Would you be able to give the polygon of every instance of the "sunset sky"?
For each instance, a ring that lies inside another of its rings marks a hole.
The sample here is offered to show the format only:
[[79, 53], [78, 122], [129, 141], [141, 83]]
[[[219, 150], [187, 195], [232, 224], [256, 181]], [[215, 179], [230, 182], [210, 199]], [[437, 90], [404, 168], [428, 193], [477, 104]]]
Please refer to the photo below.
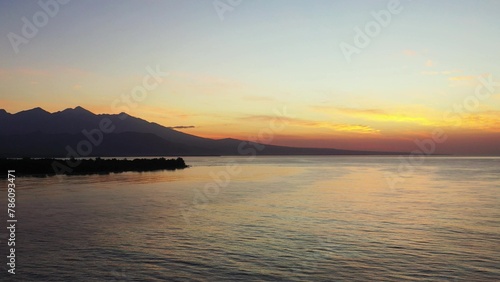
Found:
[[[500, 1], [395, 1], [347, 1], [249, 0], [235, 1], [221, 0], [159, 1], [92, 1], [58, 3], [58, 10], [44, 19], [44, 11], [37, 1], [0, 1], [0, 108], [13, 113], [39, 106], [51, 112], [81, 106], [95, 113], [119, 113], [113, 103], [123, 95], [130, 96], [136, 87], [141, 86], [150, 69], [168, 73], [157, 87], [148, 91], [146, 98], [125, 109], [129, 114], [167, 126], [189, 126], [183, 132], [206, 137], [247, 139], [270, 127], [270, 122], [286, 109], [285, 127], [274, 133], [272, 143], [280, 145], [368, 150], [409, 151], [416, 149], [415, 140], [429, 137], [435, 129], [442, 129], [449, 138], [437, 147], [439, 153], [468, 154], [500, 154]], [[372, 34], [364, 46], [356, 45], [355, 38], [366, 27], [379, 27]], [[377, 23], [373, 12], [391, 17], [382, 25]], [[347, 57], [341, 47], [347, 45], [358, 49]], [[34, 23], [34, 15], [40, 26], [36, 32], [23, 26]], [[27, 30], [33, 33], [27, 38], [23, 33]]]

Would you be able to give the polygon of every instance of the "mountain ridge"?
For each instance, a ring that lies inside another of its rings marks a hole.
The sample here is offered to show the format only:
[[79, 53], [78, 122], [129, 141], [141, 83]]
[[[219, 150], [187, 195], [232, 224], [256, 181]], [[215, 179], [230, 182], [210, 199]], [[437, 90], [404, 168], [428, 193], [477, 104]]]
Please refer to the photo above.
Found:
[[[117, 114], [95, 114], [82, 107], [78, 106], [51, 113], [39, 107], [12, 114], [0, 109], [0, 157], [64, 157], [70, 150], [86, 152], [78, 156], [141, 156], [168, 155], [172, 156], [207, 155], [313, 155], [388, 155], [405, 154], [398, 152], [357, 151], [327, 148], [306, 148], [259, 144], [232, 138], [214, 139], [206, 138], [181, 132], [165, 126], [123, 113]], [[100, 125], [103, 121], [107, 121], [110, 132], [101, 132]]]

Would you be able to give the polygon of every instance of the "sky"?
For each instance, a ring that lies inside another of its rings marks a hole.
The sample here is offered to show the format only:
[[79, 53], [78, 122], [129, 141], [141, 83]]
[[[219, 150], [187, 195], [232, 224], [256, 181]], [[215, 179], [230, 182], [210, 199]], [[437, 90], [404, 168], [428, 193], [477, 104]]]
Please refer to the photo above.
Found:
[[[12, 113], [37, 107], [53, 112], [81, 106], [97, 114], [126, 112], [132, 115], [202, 137], [248, 139], [279, 145], [364, 150], [407, 151], [418, 150], [425, 140], [434, 142], [436, 153], [472, 155], [500, 155], [500, 16], [500, 1], [444, 1], [329, 1], [269, 0], [97, 1], [40, 0], [36, 1], [0, 1], [0, 108]], [[436, 141], [436, 131], [445, 137]]]

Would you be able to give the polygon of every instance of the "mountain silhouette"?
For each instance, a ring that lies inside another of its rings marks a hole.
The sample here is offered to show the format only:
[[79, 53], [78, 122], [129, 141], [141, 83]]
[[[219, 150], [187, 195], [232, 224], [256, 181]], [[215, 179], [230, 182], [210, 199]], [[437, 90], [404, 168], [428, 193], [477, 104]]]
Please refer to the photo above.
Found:
[[[357, 151], [319, 148], [300, 148], [257, 144], [230, 138], [216, 140], [188, 134], [123, 113], [117, 114], [95, 114], [81, 107], [69, 108], [58, 112], [50, 113], [38, 107], [33, 109], [11, 114], [0, 108], [0, 157], [66, 157], [68, 153], [68, 146], [76, 152], [82, 142], [92, 146], [80, 147], [81, 157], [94, 156], [184, 156], [237, 155], [344, 155], [387, 154], [401, 154], [392, 152]], [[107, 120], [109, 126], [114, 129], [109, 132], [101, 132], [101, 137], [97, 132], [102, 121]], [[93, 132], [94, 141], [89, 139], [89, 134], [85, 135], [84, 132]]]

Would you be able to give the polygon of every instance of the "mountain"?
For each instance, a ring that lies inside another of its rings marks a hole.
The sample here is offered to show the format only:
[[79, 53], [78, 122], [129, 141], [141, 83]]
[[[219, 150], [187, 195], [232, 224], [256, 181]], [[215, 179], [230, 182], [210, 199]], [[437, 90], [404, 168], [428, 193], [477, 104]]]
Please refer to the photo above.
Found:
[[364, 151], [355, 151], [319, 148], [299, 148], [257, 144], [229, 138], [217, 140], [191, 135], [123, 113], [119, 114], [101, 114], [97, 115], [81, 107], [76, 107], [53, 113], [48, 112], [40, 108], [36, 108], [12, 114], [0, 109], [0, 157], [66, 157], [72, 149], [79, 156], [162, 156], [217, 155], [348, 155], [381, 154], [399, 154], [395, 153]]

